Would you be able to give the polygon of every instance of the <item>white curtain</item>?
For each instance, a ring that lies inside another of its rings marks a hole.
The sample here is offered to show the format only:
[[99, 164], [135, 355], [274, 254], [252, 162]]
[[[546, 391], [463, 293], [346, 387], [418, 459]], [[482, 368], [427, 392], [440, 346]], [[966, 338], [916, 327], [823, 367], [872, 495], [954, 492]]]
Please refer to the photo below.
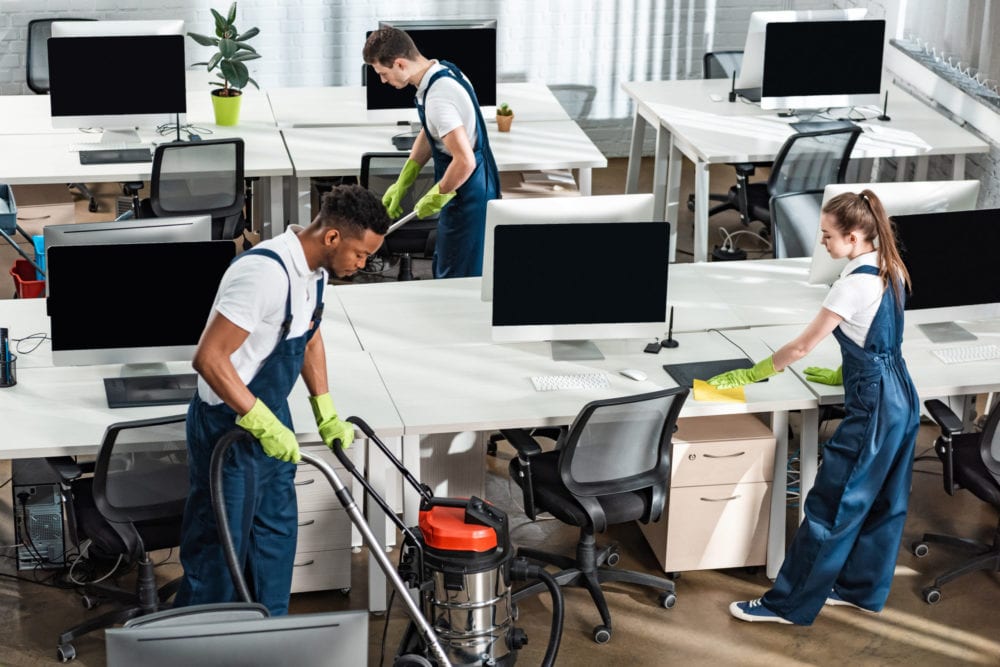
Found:
[[905, 7], [904, 26], [904, 37], [910, 40], [917, 39], [928, 51], [932, 48], [946, 60], [950, 58], [954, 67], [960, 62], [963, 69], [969, 68], [980, 73], [980, 79], [1000, 80], [1000, 19], [1000, 8], [992, 6], [994, 0], [907, 0]]

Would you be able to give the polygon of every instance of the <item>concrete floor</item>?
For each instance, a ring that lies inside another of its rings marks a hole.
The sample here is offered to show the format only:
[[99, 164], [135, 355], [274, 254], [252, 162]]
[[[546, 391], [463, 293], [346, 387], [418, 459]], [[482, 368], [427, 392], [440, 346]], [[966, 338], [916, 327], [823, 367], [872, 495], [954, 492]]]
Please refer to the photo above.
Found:
[[[1000, 597], [1000, 578], [994, 573], [974, 573], [946, 585], [942, 601], [933, 607], [921, 601], [920, 590], [961, 556], [941, 546], [919, 560], [908, 551], [909, 542], [927, 530], [990, 540], [997, 523], [996, 512], [964, 491], [950, 498], [941, 489], [940, 466], [936, 461], [917, 461], [909, 516], [888, 607], [876, 616], [845, 607], [825, 608], [812, 627], [744, 623], [731, 618], [726, 610], [730, 601], [758, 597], [770, 585], [762, 570], [685, 571], [677, 581], [677, 605], [668, 611], [657, 606], [654, 593], [618, 583], [606, 587], [614, 624], [614, 637], [603, 647], [591, 641], [592, 628], [600, 621], [587, 595], [577, 590], [567, 590], [564, 630], [557, 665], [641, 664], [754, 665], [777, 667], [788, 665], [1000, 665], [1000, 644], [996, 630], [996, 605]], [[96, 612], [85, 611], [75, 590], [51, 587], [47, 573], [16, 572], [9, 557], [0, 559], [0, 665], [17, 667], [54, 664], [57, 634]], [[554, 521], [528, 522], [519, 509], [521, 496], [505, 474], [511, 451], [502, 445], [497, 457], [485, 459], [489, 470], [486, 497], [510, 514], [514, 544], [572, 553], [577, 532]], [[292, 598], [291, 613], [365, 608], [367, 555], [364, 551], [354, 556], [352, 591], [347, 597], [339, 592], [300, 594]], [[520, 665], [540, 664], [547, 642], [551, 605], [545, 594], [520, 604], [519, 626], [526, 630], [531, 641], [519, 654]], [[390, 664], [406, 622], [404, 608], [396, 600], [388, 615], [371, 615], [369, 665], [377, 665], [384, 646], [385, 664]], [[635, 525], [613, 527], [601, 541], [619, 541], [623, 558], [618, 567], [658, 573], [656, 558]], [[594, 172], [594, 194], [622, 192], [624, 185], [624, 160], [612, 160], [608, 169]], [[102, 667], [106, 664], [101, 632], [75, 642], [80, 667]], [[0, 489], [0, 546], [13, 542], [10, 485]], [[176, 552], [156, 553], [158, 577], [164, 582], [180, 573]], [[925, 424], [918, 439], [917, 454], [927, 454], [937, 430]], [[680, 250], [690, 249], [690, 215], [684, 210], [680, 224]], [[798, 509], [791, 500], [788, 515], [789, 530], [794, 530]], [[0, 485], [10, 477], [9, 463], [0, 461]], [[722, 170], [715, 182], [729, 185], [729, 175]], [[732, 217], [713, 219], [735, 230]], [[11, 556], [12, 550], [0, 547], [0, 555]], [[642, 174], [648, 187], [649, 168]], [[681, 188], [691, 188], [686, 178]]]

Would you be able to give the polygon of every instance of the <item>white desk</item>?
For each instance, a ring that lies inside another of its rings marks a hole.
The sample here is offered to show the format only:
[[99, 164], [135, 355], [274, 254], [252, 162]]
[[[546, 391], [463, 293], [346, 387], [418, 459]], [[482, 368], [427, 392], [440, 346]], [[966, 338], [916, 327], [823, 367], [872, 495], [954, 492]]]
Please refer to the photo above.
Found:
[[[374, 125], [395, 125], [397, 121], [419, 122], [415, 108], [405, 109], [368, 111], [366, 107], [366, 91], [364, 86], [329, 86], [325, 87], [301, 87], [271, 88], [267, 90], [276, 121], [281, 128]], [[570, 120], [569, 115], [545, 84], [539, 83], [498, 83], [497, 103], [506, 102], [515, 113], [515, 124], [530, 121], [547, 121]], [[486, 106], [481, 108], [485, 120], [495, 126], [495, 106]]]
[[[726, 80], [698, 80], [627, 82], [621, 85], [635, 104], [626, 186], [626, 193], [636, 193], [645, 125], [650, 124], [657, 130], [653, 180], [654, 214], [658, 219], [678, 220], [681, 158], [686, 155], [695, 165], [694, 261], [706, 261], [708, 248], [709, 164], [772, 161], [783, 143], [794, 132], [789, 124], [797, 118], [779, 118], [774, 111], [764, 111], [758, 105], [742, 102], [713, 102], [709, 95], [716, 94], [726, 101], [731, 83]], [[874, 120], [858, 123], [866, 129], [852, 151], [852, 159], [918, 157], [916, 180], [926, 180], [928, 158], [932, 155], [960, 155], [988, 152], [988, 144], [949, 120], [893, 84], [889, 89], [891, 121], [885, 123]], [[953, 177], [960, 180], [964, 173], [964, 159], [955, 159]], [[905, 173], [904, 165], [900, 165], [899, 174]]]
[[[500, 133], [493, 124], [489, 126], [489, 140], [499, 171], [550, 169], [577, 169], [580, 194], [589, 195], [591, 191], [591, 169], [607, 167], [607, 159], [574, 121], [543, 121], [515, 124], [510, 133]], [[403, 130], [390, 125], [361, 125], [350, 127], [289, 128], [282, 131], [297, 179], [298, 221], [309, 220], [310, 177], [358, 175], [362, 153], [374, 151], [394, 151], [390, 138]]]

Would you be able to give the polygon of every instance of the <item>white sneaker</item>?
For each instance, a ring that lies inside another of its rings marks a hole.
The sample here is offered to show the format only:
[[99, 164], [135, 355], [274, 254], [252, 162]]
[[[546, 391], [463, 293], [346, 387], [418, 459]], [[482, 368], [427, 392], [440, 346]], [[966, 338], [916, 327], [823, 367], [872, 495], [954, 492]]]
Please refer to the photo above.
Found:
[[792, 624], [792, 622], [780, 616], [763, 606], [760, 598], [753, 600], [732, 602], [729, 608], [731, 615], [738, 619], [750, 622], [772, 622], [784, 624]]

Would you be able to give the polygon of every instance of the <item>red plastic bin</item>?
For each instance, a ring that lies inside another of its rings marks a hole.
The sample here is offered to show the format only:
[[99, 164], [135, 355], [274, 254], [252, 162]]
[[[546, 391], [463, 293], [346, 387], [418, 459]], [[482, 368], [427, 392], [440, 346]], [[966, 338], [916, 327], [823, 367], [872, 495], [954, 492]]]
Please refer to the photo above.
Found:
[[44, 297], [45, 293], [45, 280], [36, 280], [36, 272], [34, 266], [26, 260], [22, 259], [17, 259], [10, 271], [10, 275], [13, 277], [17, 298], [37, 298]]

